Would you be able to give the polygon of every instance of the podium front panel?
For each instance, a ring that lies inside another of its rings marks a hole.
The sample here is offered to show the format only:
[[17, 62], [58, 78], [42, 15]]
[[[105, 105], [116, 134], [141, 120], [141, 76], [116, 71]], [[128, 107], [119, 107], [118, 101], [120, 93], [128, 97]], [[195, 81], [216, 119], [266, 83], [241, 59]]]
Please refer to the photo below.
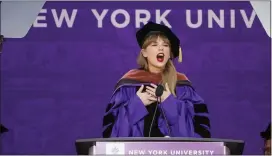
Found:
[[225, 147], [223, 142], [96, 142], [96, 145], [91, 148], [89, 154], [96, 155], [102, 155], [100, 154], [107, 155], [220, 155], [227, 154], [226, 151], [226, 147]]

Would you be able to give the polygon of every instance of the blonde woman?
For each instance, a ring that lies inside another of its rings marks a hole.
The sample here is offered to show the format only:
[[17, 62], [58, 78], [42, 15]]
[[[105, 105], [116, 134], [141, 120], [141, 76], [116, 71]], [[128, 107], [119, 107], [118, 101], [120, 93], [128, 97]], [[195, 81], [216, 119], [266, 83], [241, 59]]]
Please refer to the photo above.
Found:
[[118, 83], [106, 111], [103, 122], [103, 137], [163, 137], [167, 136], [174, 137], [203, 137], [207, 138], [211, 137], [210, 130], [210, 124], [207, 107], [202, 98], [196, 92], [184, 74], [178, 73], [173, 65], [172, 60], [178, 57], [181, 63], [181, 53], [179, 39], [167, 26], [149, 22], [136, 33], [138, 43], [141, 48], [137, 62], [141, 68], [131, 70], [122, 77]]

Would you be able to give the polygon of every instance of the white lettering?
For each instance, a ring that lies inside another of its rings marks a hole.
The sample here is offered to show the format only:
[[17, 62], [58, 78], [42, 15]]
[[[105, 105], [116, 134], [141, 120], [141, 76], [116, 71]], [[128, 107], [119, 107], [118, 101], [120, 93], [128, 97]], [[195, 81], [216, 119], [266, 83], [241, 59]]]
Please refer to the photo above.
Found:
[[182, 155], [181, 152], [181, 150], [171, 150], [170, 153], [172, 155]]
[[[214, 151], [206, 150], [170, 150], [170, 154], [173, 155], [213, 155]], [[152, 153], [153, 152], [149, 152], [149, 154], [154, 154], [154, 152]], [[164, 152], [163, 154], [165, 154]]]
[[145, 150], [129, 150], [128, 153], [130, 155], [145, 155]]
[[[151, 16], [150, 12], [147, 10], [136, 10], [135, 13], [135, 17], [136, 15], [135, 20], [136, 28], [140, 28], [140, 24], [143, 23], [144, 25], [147, 24], [148, 21], [150, 20]], [[141, 18], [141, 14], [143, 14], [146, 16]]]
[[[33, 24], [33, 27], [47, 27], [47, 23], [38, 22], [41, 21], [46, 21], [46, 16], [44, 16], [38, 15], [36, 19]], [[41, 14], [46, 13], [47, 13], [47, 10], [45, 9], [41, 9], [40, 13], [43, 13]]]
[[[153, 10], [156, 11], [152, 13], [146, 9], [135, 9], [135, 14], [129, 14], [127, 10], [121, 9], [114, 10], [104, 9], [99, 11], [98, 9], [90, 9], [93, 15], [97, 21], [97, 28], [103, 28], [104, 23], [108, 24], [108, 21], [105, 23], [105, 19], [110, 19], [110, 23], [117, 28], [125, 28], [131, 23], [133, 18], [132, 15], [135, 16], [135, 28], [139, 28], [147, 23], [151, 18], [154, 19], [156, 23], [162, 24], [172, 29], [171, 23], [167, 19], [171, 12], [171, 10], [165, 10], [163, 11], [159, 9]], [[207, 10], [207, 14], [203, 14], [203, 10], [199, 9], [194, 12], [191, 10], [185, 10], [186, 22], [187, 26], [194, 29], [198, 28], [203, 27], [203, 19], [207, 20], [207, 28], [213, 28], [217, 25], [221, 28], [229, 27], [230, 28], [235, 28], [237, 20], [241, 16], [246, 28], [252, 28], [255, 19], [257, 15], [255, 11], [247, 12], [244, 10], [237, 10], [233, 9], [227, 10]], [[74, 9], [68, 12], [67, 9], [51, 9], [49, 10], [45, 9], [41, 9], [39, 14], [33, 23], [33, 27], [38, 28], [44, 28], [48, 27], [47, 17], [49, 12], [50, 15], [52, 12], [53, 19], [57, 28], [60, 28], [67, 25], [67, 27], [72, 28], [76, 19], [78, 9]], [[202, 17], [206, 15], [209, 17]], [[152, 15], [156, 16], [152, 18]], [[229, 26], [225, 25], [229, 23]], [[118, 19], [123, 19], [121, 21]], [[105, 17], [108, 16], [108, 18]]]
[[148, 150], [148, 153], [154, 155], [167, 155], [167, 153], [168, 155], [167, 150]]
[[164, 11], [162, 15], [160, 15], [160, 10], [156, 10], [156, 23], [160, 24], [163, 23], [165, 23], [163, 24], [170, 28], [172, 28], [172, 27], [166, 19], [166, 17], [171, 11], [172, 10], [168, 10]]
[[235, 28], [235, 10], [230, 10], [230, 19], [231, 21], [230, 22], [231, 26], [229, 27], [234, 28]]
[[53, 15], [53, 17], [57, 27], [60, 28], [62, 26], [64, 18], [66, 22], [68, 27], [71, 28], [73, 26], [75, 18], [76, 18], [77, 13], [77, 9], [73, 9], [71, 17], [70, 18], [66, 9], [61, 9], [61, 12], [59, 17], [58, 17], [56, 9], [52, 9], [51, 11]]
[[247, 28], [251, 28], [254, 20], [256, 16], [256, 13], [253, 9], [252, 12], [249, 20], [246, 14], [245, 10], [240, 10], [240, 12], [245, 23]]
[[209, 151], [211, 156], [212, 154], [213, 156], [214, 151]]
[[103, 26], [103, 20], [106, 15], [108, 11], [108, 9], [103, 9], [102, 13], [100, 14], [102, 15], [99, 15], [96, 9], [91, 9], [92, 12], [96, 18], [98, 23], [97, 22], [97, 26], [98, 28], [102, 28]]
[[198, 155], [198, 151], [196, 150], [194, 150], [193, 153], [193, 155]]
[[[126, 10], [120, 9], [116, 10], [111, 14], [111, 21], [114, 26], [118, 28], [122, 28], [126, 27], [129, 23], [130, 22], [130, 18], [129, 14]], [[116, 17], [119, 13], [120, 14], [124, 15], [125, 19], [123, 23], [117, 23], [116, 18]]]
[[191, 28], [199, 28], [201, 26], [202, 22], [202, 10], [198, 10], [197, 13], [197, 22], [193, 24], [192, 22], [191, 15], [191, 10], [186, 10], [186, 20], [187, 26], [189, 26]]
[[209, 10], [208, 11], [208, 28], [213, 28], [213, 18], [214, 20], [219, 26], [219, 27], [224, 28], [224, 10], [220, 10], [220, 18], [217, 16], [216, 15], [214, 12], [215, 11]]

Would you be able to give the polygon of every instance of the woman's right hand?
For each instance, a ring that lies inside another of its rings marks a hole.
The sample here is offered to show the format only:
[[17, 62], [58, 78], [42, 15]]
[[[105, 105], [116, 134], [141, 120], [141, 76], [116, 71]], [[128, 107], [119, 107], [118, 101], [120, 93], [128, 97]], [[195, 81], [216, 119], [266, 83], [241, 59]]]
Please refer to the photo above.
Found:
[[137, 95], [141, 100], [145, 106], [147, 106], [151, 104], [152, 104], [152, 103], [157, 101], [156, 97], [155, 97], [151, 94], [147, 92], [143, 92], [144, 86], [143, 84], [139, 89], [136, 94], [137, 94]]

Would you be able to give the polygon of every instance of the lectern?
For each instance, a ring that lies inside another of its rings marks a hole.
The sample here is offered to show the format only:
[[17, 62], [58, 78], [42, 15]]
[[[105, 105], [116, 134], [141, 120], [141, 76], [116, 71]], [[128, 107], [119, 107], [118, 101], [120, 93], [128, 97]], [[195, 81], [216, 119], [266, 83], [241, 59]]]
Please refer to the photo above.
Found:
[[108, 138], [86, 139], [82, 139], [76, 140], [76, 150], [78, 155], [242, 155], [244, 147], [244, 141], [240, 140], [215, 139], [199, 138], [163, 138], [156, 138], [150, 137], [148, 138]]

